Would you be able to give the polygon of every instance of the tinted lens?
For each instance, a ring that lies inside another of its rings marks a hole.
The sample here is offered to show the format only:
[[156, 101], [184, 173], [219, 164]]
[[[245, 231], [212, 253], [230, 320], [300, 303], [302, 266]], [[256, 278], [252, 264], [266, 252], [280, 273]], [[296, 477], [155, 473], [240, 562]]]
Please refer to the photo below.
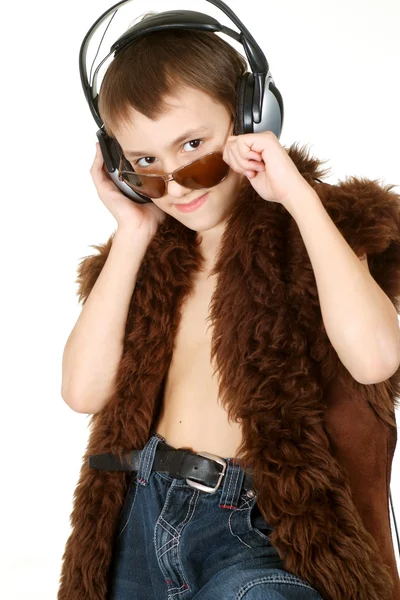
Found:
[[[209, 188], [215, 186], [225, 178], [229, 170], [229, 165], [223, 161], [222, 152], [214, 152], [201, 158], [186, 166], [180, 168], [175, 171], [173, 175], [176, 182], [181, 185], [190, 189], [196, 189]], [[132, 167], [126, 160], [122, 159], [120, 174], [121, 179], [137, 192], [142, 194], [151, 198], [159, 198], [163, 196], [165, 192], [165, 184], [164, 179], [160, 176], [154, 175], [138, 174], [131, 171]]]
[[133, 189], [139, 193], [152, 198], [159, 198], [163, 196], [165, 191], [165, 186], [163, 178], [160, 176], [153, 176], [143, 175], [132, 172], [132, 167], [129, 162], [128, 163], [124, 157], [122, 157], [119, 174], [120, 178]]
[[126, 183], [136, 191], [152, 198], [159, 198], [164, 195], [165, 187], [163, 177], [152, 177], [144, 175], [143, 176], [128, 172], [122, 171], [120, 174], [124, 182]]
[[181, 185], [190, 189], [196, 189], [209, 188], [215, 186], [225, 178], [229, 170], [229, 165], [223, 161], [222, 153], [215, 152], [199, 159], [190, 164], [179, 169], [174, 174], [174, 179]]

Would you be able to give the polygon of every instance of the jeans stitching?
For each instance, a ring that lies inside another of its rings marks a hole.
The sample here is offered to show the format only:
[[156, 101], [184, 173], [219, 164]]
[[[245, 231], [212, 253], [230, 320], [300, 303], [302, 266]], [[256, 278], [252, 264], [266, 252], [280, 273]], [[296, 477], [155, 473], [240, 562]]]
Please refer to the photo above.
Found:
[[[177, 595], [182, 593], [188, 590], [189, 588], [188, 584], [184, 583], [186, 584], [184, 584], [178, 588], [179, 587], [171, 588], [171, 590], [179, 590], [175, 592], [176, 593], [170, 594], [168, 592], [168, 598], [170, 598]], [[183, 590], [181, 589], [184, 588]]]
[[[179, 541], [182, 531], [178, 530], [169, 523], [164, 517], [160, 516], [160, 519], [176, 532], [175, 536], [165, 527], [161, 524], [160, 520], [160, 525], [168, 534], [173, 537], [160, 547], [159, 551], [160, 550], [169, 543], [174, 540]], [[193, 514], [197, 503], [197, 499], [199, 495], [199, 493], [195, 491], [192, 495], [189, 501], [188, 509], [184, 519], [183, 518], [182, 524], [186, 523], [190, 511], [191, 511], [192, 507], [191, 505], [193, 497], [195, 497], [195, 501], [193, 509]], [[162, 553], [160, 557], [173, 548], [175, 546], [171, 546], [167, 551]]]
[[306, 582], [299, 579], [289, 572], [287, 576], [278, 575], [274, 575], [266, 576], [262, 577], [247, 583], [240, 589], [234, 600], [242, 600], [243, 596], [250, 589], [256, 585], [263, 583], [293, 584], [299, 587], [303, 587], [316, 593], [318, 596], [317, 600], [322, 600], [322, 598], [315, 589]]
[[[178, 530], [169, 523], [164, 517], [160, 516], [160, 522], [161, 520], [165, 523], [175, 532], [176, 532], [176, 535], [178, 535], [180, 534], [179, 530]], [[170, 533], [168, 529], [164, 527], [163, 528], [169, 533]], [[161, 521], [160, 524], [161, 526]]]
[[166, 474], [165, 472], [155, 471], [155, 474], [166, 480], [171, 481], [173, 481], [174, 478], [167, 475]]
[[187, 512], [184, 519], [182, 523], [187, 523], [188, 516], [190, 512], [192, 509], [192, 503], [194, 497], [195, 499], [195, 506], [196, 504], [196, 499], [199, 495], [199, 492], [195, 490], [194, 490], [190, 498]]
[[164, 513], [165, 515], [167, 504], [168, 506], [170, 496], [172, 492], [173, 486], [172, 484], [169, 488], [165, 499], [163, 508], [155, 524], [153, 532], [153, 546], [157, 557], [158, 559], [158, 554], [159, 550], [157, 548], [157, 527], [158, 525], [162, 526], [160, 521], [163, 520], [166, 522], [163, 516]]
[[176, 542], [172, 544], [171, 544], [169, 548], [168, 548], [163, 552], [162, 553], [157, 555], [157, 558], [160, 559], [165, 555], [171, 550], [179, 544], [179, 536], [176, 538], [174, 538], [168, 541], [164, 546], [170, 543], [171, 542]]
[[[179, 539], [179, 534], [175, 536], [174, 535], [170, 533], [170, 531], [166, 528], [160, 523], [159, 522], [160, 527], [162, 527], [170, 536], [171, 534], [171, 538], [166, 541], [158, 550], [158, 552], [162, 552], [160, 551], [164, 549], [164, 547]], [[161, 556], [165, 553], [163, 553], [159, 555]]]
[[[153, 544], [156, 551], [156, 556], [161, 570], [165, 577], [171, 578], [171, 574], [167, 574], [166, 568], [160, 559], [170, 551], [179, 546], [179, 541], [182, 533], [182, 529], [180, 532], [167, 521], [163, 516], [169, 503], [172, 490], [176, 488], [181, 488], [184, 486], [175, 486], [172, 484], [169, 489], [166, 497], [162, 511], [157, 520], [153, 535]], [[189, 502], [188, 510], [182, 523], [188, 523], [194, 514], [198, 499], [200, 495], [197, 490], [193, 490]], [[158, 524], [172, 537], [159, 548], [157, 550], [157, 538], [156, 533]], [[174, 567], [178, 573], [183, 582], [182, 586], [174, 588], [179, 590], [183, 587], [185, 592], [189, 587], [186, 581], [186, 577], [181, 566], [179, 556], [177, 556]], [[165, 523], [177, 533], [174, 537], [169, 530], [165, 528], [161, 521]], [[171, 544], [170, 547], [160, 554], [160, 552], [167, 544]], [[169, 594], [170, 597], [181, 592], [177, 592], [174, 594]]]
[[141, 470], [141, 475], [143, 475], [143, 479], [147, 480], [146, 479], [145, 475], [146, 475], [147, 464], [149, 455], [149, 453], [152, 443], [152, 439], [147, 445], [145, 450], [144, 451], [143, 464]]
[[[228, 522], [229, 528], [230, 531], [233, 536], [238, 538], [246, 547], [251, 548], [251, 546], [244, 541], [241, 537], [233, 532], [231, 520], [234, 514], [237, 514], [237, 511], [241, 511], [245, 509], [246, 507], [245, 505], [244, 507], [238, 508], [231, 512], [229, 516]], [[247, 501], [246, 499], [246, 504], [247, 506], [250, 501], [250, 499], [249, 498]]]
[[[252, 524], [251, 521], [251, 512], [253, 508], [255, 503], [256, 503], [257, 497], [253, 497], [252, 499], [254, 502], [253, 506], [246, 506], [246, 510], [247, 508], [251, 509], [247, 511], [246, 519], [249, 529], [254, 529]], [[250, 499], [249, 504], [251, 501]]]
[[[233, 488], [232, 493], [232, 500], [226, 503], [228, 504], [232, 504], [233, 502], [233, 498], [236, 488], [240, 473], [240, 471], [238, 467], [237, 466], [234, 472], [232, 472], [232, 478], [229, 484], [229, 488], [230, 488], [231, 482], [235, 473], [236, 477]], [[229, 494], [229, 489], [228, 491], [228, 496]]]
[[[165, 500], [163, 508], [156, 522], [153, 534], [153, 544], [156, 552], [156, 556], [158, 560], [175, 547], [179, 545], [179, 541], [181, 533], [167, 521], [164, 517], [172, 492], [177, 487], [182, 487], [180, 486], [175, 486], [172, 484], [169, 489]], [[159, 525], [172, 537], [158, 549], [157, 549], [157, 525]], [[186, 522], [189, 513], [191, 509], [191, 504], [193, 499], [198, 497], [199, 493], [195, 490], [192, 495], [189, 502], [189, 506], [183, 522]], [[177, 533], [177, 535], [173, 535], [162, 523], [162, 521]], [[179, 565], [177, 564], [176, 566], [182, 579], [186, 584], [185, 579], [182, 573]], [[160, 554], [160, 551], [168, 544], [172, 545]], [[164, 572], [163, 566], [162, 571]]]
[[[161, 552], [164, 548], [166, 546], [167, 546], [173, 542], [179, 542], [180, 532], [179, 533], [178, 531], [176, 535], [174, 535], [160, 522], [159, 524], [162, 529], [172, 537], [169, 539], [161, 546], [160, 547], [157, 552]], [[159, 558], [162, 556], [172, 548], [168, 548], [165, 552], [163, 552], [158, 556]], [[169, 525], [169, 523], [163, 519], [163, 521]]]
[[150, 460], [150, 456], [151, 456], [154, 445], [158, 443], [158, 440], [154, 438], [151, 438], [149, 444], [148, 444], [145, 452], [143, 470], [145, 474], [145, 475], [144, 479], [148, 480], [147, 479], [148, 476], [147, 471]]
[[[132, 513], [134, 505], [135, 504], [138, 491], [139, 490], [135, 489], [135, 493], [134, 496], [130, 509], [129, 514], [125, 523], [119, 534], [117, 535], [116, 540], [118, 540], [127, 526], [130, 520]], [[135, 488], [137, 488], [137, 483], [136, 485], [135, 479], [132, 479], [127, 494], [129, 494], [133, 486], [135, 486]]]
[[[194, 490], [192, 495], [189, 501], [189, 508], [184, 520], [182, 523], [184, 523], [187, 525], [192, 518], [195, 513], [197, 505], [200, 495], [199, 491]], [[187, 582], [187, 578], [183, 571], [180, 557], [177, 553], [176, 560], [176, 568], [178, 569], [181, 579], [186, 583], [187, 589], [190, 586], [185, 582]], [[182, 534], [183, 526], [181, 532]], [[190, 508], [191, 512], [189, 513]]]
[[247, 509], [248, 508], [250, 503], [252, 499], [250, 498], [246, 498], [242, 507], [236, 509], [239, 511], [242, 511]]
[[229, 499], [229, 495], [234, 473], [233, 466], [232, 467], [231, 471], [230, 469], [229, 478], [228, 487], [226, 495], [225, 502], [227, 504], [231, 504], [230, 500]]
[[[258, 528], [254, 527], [251, 521], [251, 513], [253, 508], [256, 503], [252, 506], [247, 515], [247, 522], [250, 530], [255, 533], [259, 535], [262, 539], [266, 540], [269, 542], [271, 541], [269, 536], [265, 534], [258, 530]], [[252, 501], [248, 500], [244, 506], [242, 508], [246, 509], [249, 508], [248, 504]], [[253, 500], [257, 500], [257, 495], [256, 497], [252, 499]]]
[[[237, 468], [236, 473], [237, 475], [235, 483], [235, 487], [236, 487], [239, 480], [239, 479], [241, 472], [239, 468]], [[239, 491], [240, 493], [240, 490]]]
[[[243, 540], [238, 534], [234, 533], [232, 527], [232, 523], [231, 521], [234, 515], [241, 511], [247, 510], [253, 498], [246, 498], [242, 507], [237, 508], [230, 513], [228, 521], [229, 529], [233, 536], [238, 538], [247, 548], [253, 548]], [[264, 535], [255, 528], [252, 527], [251, 520], [250, 522], [250, 530], [258, 533], [264, 540]], [[246, 520], [249, 525], [249, 515]], [[265, 538], [270, 542], [270, 538]]]
[[252, 527], [252, 530], [253, 532], [258, 534], [261, 538], [266, 540], [270, 542], [271, 541], [270, 537], [265, 534], [262, 533], [258, 528]]

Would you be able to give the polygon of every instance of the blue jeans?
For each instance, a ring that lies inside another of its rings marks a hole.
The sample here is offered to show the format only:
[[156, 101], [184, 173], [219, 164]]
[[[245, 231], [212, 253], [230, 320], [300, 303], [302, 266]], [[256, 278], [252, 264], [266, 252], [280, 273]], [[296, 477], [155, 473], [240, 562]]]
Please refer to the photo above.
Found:
[[271, 545], [269, 535], [273, 528], [265, 522], [258, 508], [256, 492], [242, 488], [244, 472], [233, 459], [226, 458], [227, 468], [219, 488], [211, 493], [194, 489], [183, 479], [170, 477], [164, 472], [150, 472], [157, 445], [167, 441], [154, 432], [141, 452], [138, 472], [132, 472], [130, 484], [119, 518], [110, 570], [108, 600], [323, 600], [318, 592], [305, 581], [283, 569], [283, 564], [275, 548]]

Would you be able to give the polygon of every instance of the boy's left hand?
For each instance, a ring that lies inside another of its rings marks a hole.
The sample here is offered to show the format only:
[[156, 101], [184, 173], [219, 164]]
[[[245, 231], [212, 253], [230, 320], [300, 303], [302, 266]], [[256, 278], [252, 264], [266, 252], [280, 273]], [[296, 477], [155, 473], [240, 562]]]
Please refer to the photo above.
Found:
[[252, 186], [259, 195], [267, 201], [282, 203], [288, 210], [298, 195], [308, 187], [310, 192], [315, 192], [303, 177], [273, 132], [268, 131], [254, 134], [244, 134], [237, 136], [229, 136], [225, 145], [223, 153], [223, 160], [236, 172], [247, 176]]

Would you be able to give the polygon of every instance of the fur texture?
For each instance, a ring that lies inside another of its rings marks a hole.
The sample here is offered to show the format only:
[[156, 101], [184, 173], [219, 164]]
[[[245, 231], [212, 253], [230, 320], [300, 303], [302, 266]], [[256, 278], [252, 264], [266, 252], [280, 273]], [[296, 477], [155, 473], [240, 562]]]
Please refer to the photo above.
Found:
[[[231, 419], [242, 423], [244, 440], [236, 459], [252, 472], [263, 517], [276, 528], [270, 538], [285, 563], [285, 568], [310, 582], [326, 600], [400, 600], [400, 586], [391, 538], [388, 503], [391, 467], [397, 436], [394, 408], [400, 392], [400, 370], [386, 382], [364, 386], [353, 379], [341, 363], [326, 334], [322, 320], [314, 272], [296, 222], [282, 205], [262, 200], [247, 182], [232, 210], [214, 270], [219, 280], [209, 309], [213, 327], [212, 354], [220, 380], [220, 398]], [[65, 547], [58, 600], [105, 600], [115, 527], [127, 488], [126, 473], [96, 471], [87, 466], [87, 455], [106, 452], [122, 453], [145, 445], [158, 415], [183, 301], [192, 288], [192, 276], [202, 263], [194, 232], [167, 215], [149, 246], [140, 269], [127, 320], [123, 355], [120, 363], [115, 394], [102, 411], [91, 417], [90, 436], [75, 494], [71, 519], [72, 531]], [[400, 197], [376, 181], [353, 177], [337, 184], [318, 183], [313, 179], [326, 175], [321, 162], [294, 144], [287, 151], [304, 178], [315, 188], [328, 213], [357, 255], [367, 252], [371, 275], [400, 310]], [[105, 263], [114, 235], [104, 244], [95, 247], [99, 253], [83, 259], [78, 268], [78, 298], [84, 303]]]

